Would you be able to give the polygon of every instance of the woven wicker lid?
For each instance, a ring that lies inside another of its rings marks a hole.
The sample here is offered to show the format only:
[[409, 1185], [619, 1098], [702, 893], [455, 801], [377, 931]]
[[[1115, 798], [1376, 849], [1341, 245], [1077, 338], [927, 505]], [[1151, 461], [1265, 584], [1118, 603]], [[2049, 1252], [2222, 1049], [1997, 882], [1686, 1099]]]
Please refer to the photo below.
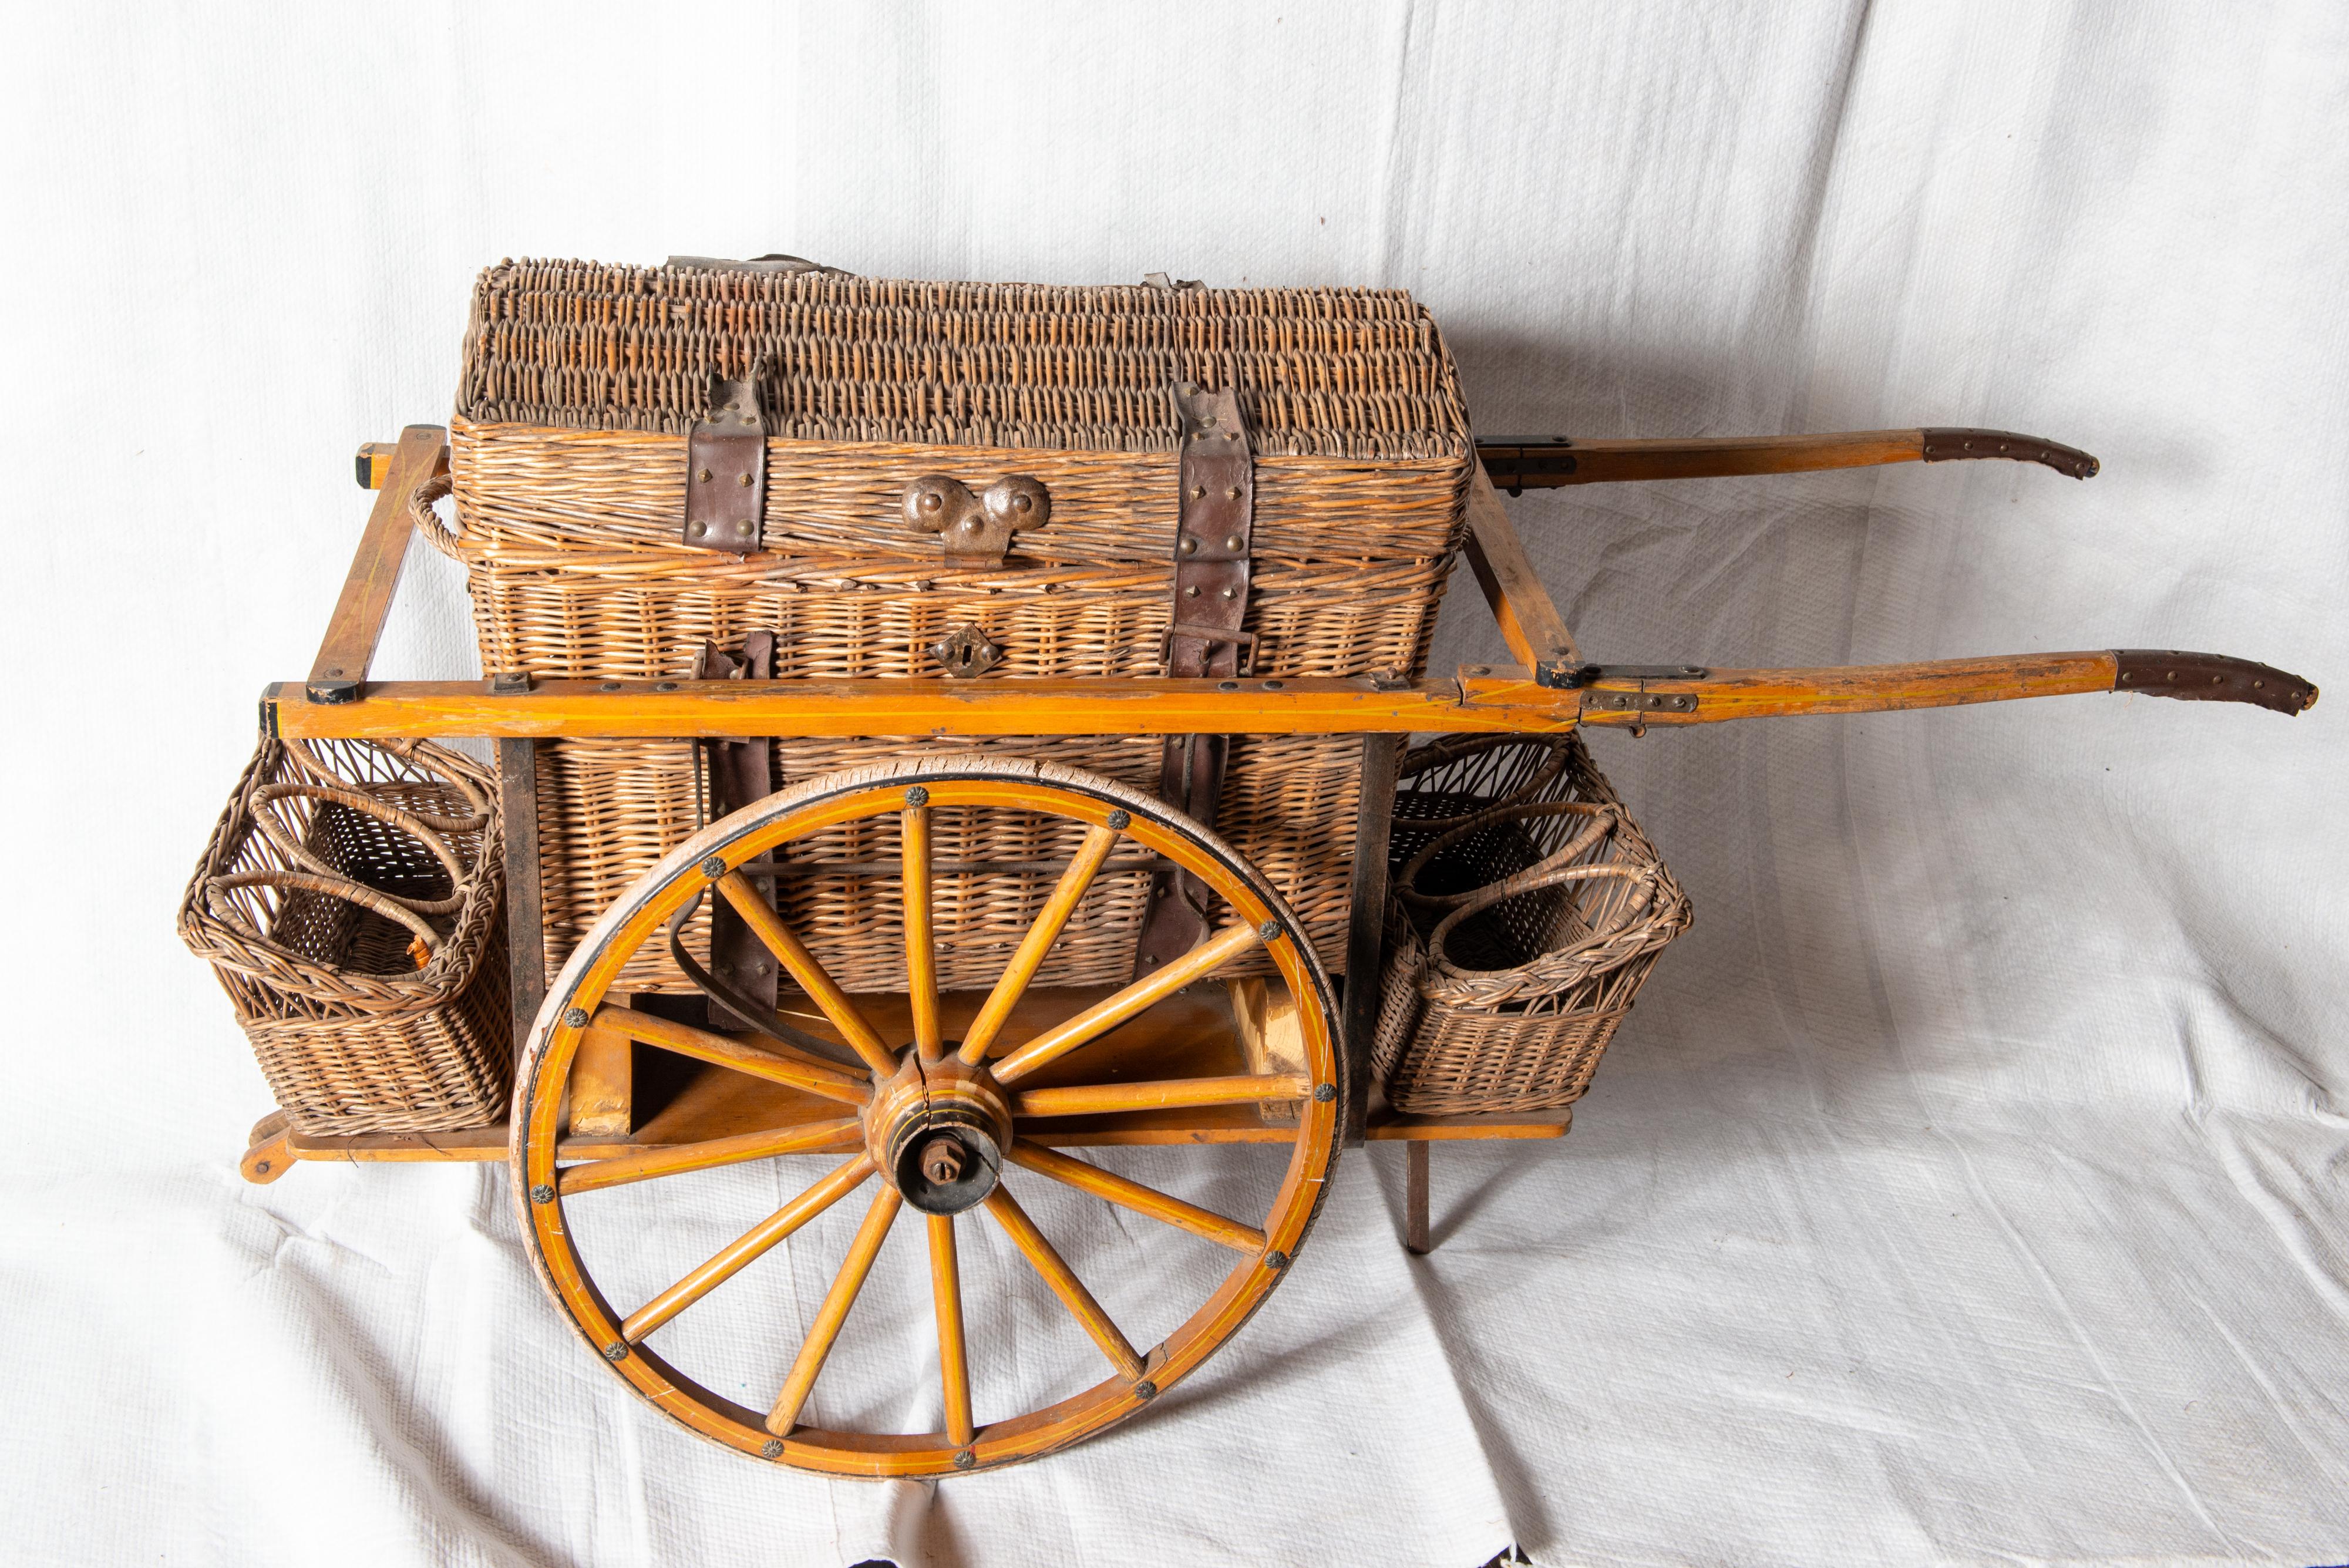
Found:
[[1471, 441], [1454, 367], [1431, 316], [1404, 291], [1054, 286], [882, 280], [836, 275], [509, 260], [483, 271], [474, 293], [457, 411], [460, 421], [684, 434], [707, 406], [712, 373], [738, 379], [760, 365], [771, 438], [1157, 452], [1177, 445], [1173, 383], [1238, 384], [1257, 453], [1363, 460], [1468, 460]]

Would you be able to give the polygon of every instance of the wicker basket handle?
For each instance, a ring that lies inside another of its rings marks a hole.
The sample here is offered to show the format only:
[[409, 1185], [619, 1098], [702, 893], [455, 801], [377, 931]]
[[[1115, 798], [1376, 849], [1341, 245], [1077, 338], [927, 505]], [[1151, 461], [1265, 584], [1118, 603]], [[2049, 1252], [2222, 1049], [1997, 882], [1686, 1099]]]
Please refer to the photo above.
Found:
[[[1424, 909], [1449, 909], [1496, 888], [1503, 888], [1551, 867], [1569, 864], [1599, 838], [1612, 833], [1619, 817], [1615, 807], [1596, 803], [1556, 802], [1518, 805], [1505, 802], [1462, 819], [1460, 825], [1430, 841], [1406, 864], [1396, 881], [1395, 895], [1407, 905]], [[1592, 819], [1560, 847], [1532, 866], [1500, 882], [1454, 895], [1433, 895], [1418, 892], [1415, 880], [1428, 861], [1443, 850], [1474, 834], [1503, 822], [1560, 815], [1584, 815]]]
[[1604, 942], [1623, 929], [1646, 910], [1661, 877], [1657, 867], [1648, 865], [1613, 864], [1592, 866], [1561, 866], [1547, 870], [1532, 869], [1475, 891], [1440, 921], [1427, 939], [1426, 958], [1430, 965], [1452, 975], [1464, 977], [1493, 971], [1466, 971], [1452, 963], [1444, 953], [1447, 940], [1461, 920], [1506, 898], [1550, 887], [1576, 881], [1621, 880], [1637, 884], [1608, 926], [1592, 928], [1588, 936], [1570, 948], [1543, 957], [1554, 961], [1574, 951]]
[[[420, 914], [452, 914], [461, 904], [471, 872], [440, 836], [420, 816], [356, 790], [285, 781], [257, 786], [250, 796], [253, 807], [282, 798], [303, 798], [332, 802], [394, 826], [420, 842], [449, 872], [452, 889], [450, 897], [433, 901], [371, 890]], [[345, 879], [337, 869], [319, 860], [270, 813], [248, 808], [249, 818], [274, 846], [311, 873], [337, 880]]]
[[[490, 815], [486, 797], [461, 775], [448, 768], [433, 768], [415, 754], [422, 742], [413, 739], [386, 739], [373, 743], [429, 774], [433, 782], [457, 791], [472, 809], [466, 817], [453, 817], [412, 811], [408, 814], [416, 821], [440, 833], [479, 832], [488, 826]], [[361, 785], [341, 776], [316, 755], [304, 742], [288, 739], [282, 742], [287, 752], [295, 757], [308, 773], [332, 785], [357, 794], [367, 794]]]
[[432, 548], [460, 565], [464, 565], [458, 531], [446, 524], [433, 509], [434, 503], [452, 493], [452, 478], [446, 472], [424, 476], [411, 491], [405, 504], [410, 524]]
[[[211, 877], [206, 884], [208, 898], [232, 889], [263, 885], [288, 891], [304, 891], [343, 898], [405, 927], [413, 936], [409, 950], [419, 970], [425, 968], [442, 946], [442, 939], [421, 916], [391, 897], [341, 877], [298, 870], [254, 870]], [[213, 916], [249, 933], [255, 940], [266, 940], [225, 906], [214, 903]]]

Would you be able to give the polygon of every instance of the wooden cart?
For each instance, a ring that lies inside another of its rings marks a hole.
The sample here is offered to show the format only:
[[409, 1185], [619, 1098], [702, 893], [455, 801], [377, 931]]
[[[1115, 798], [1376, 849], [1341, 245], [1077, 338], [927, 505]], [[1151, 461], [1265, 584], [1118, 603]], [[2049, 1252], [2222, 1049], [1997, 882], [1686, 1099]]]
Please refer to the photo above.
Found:
[[[1388, 1108], [1367, 1064], [1376, 1012], [1396, 759], [1406, 736], [1667, 728], [1754, 717], [1871, 711], [2116, 691], [2250, 702], [2290, 714], [2314, 702], [2310, 684], [2268, 667], [2199, 653], [2085, 651], [1831, 670], [1630, 668], [1587, 661], [1533, 571], [1495, 488], [1788, 472], [1948, 458], [2023, 457], [2085, 479], [2095, 462], [2075, 450], [2002, 432], [1918, 430], [1744, 441], [1479, 441], [1466, 556], [1516, 662], [1427, 679], [1138, 679], [370, 681], [367, 670], [413, 530], [412, 501], [449, 467], [445, 430], [419, 425], [359, 454], [360, 481], [380, 493], [309, 680], [268, 686], [260, 703], [264, 732], [285, 739], [487, 737], [497, 746], [518, 1083], [511, 1121], [451, 1133], [304, 1137], [276, 1116], [260, 1124], [242, 1167], [250, 1180], [273, 1182], [296, 1161], [507, 1161], [533, 1259], [584, 1340], [642, 1396], [689, 1428], [749, 1454], [818, 1470], [865, 1476], [944, 1475], [1039, 1456], [1139, 1410], [1227, 1340], [1297, 1261], [1342, 1147], [1399, 1141], [1408, 1148], [1408, 1245], [1426, 1250], [1428, 1146], [1446, 1140], [1559, 1138], [1571, 1113], [1413, 1117]], [[1364, 788], [1355, 832], [1342, 992], [1268, 880], [1215, 834], [1147, 794], [1075, 769], [998, 756], [910, 757], [808, 781], [709, 824], [635, 881], [546, 985], [540, 905], [539, 742], [552, 737], [1094, 736], [1144, 734], [1359, 736]], [[822, 1179], [647, 1301], [607, 1302], [566, 1218], [598, 1189], [789, 1154], [828, 1156]], [[685, 1375], [645, 1341], [772, 1246], [854, 1193], [863, 1217], [772, 1404], [753, 1409]], [[937, 1430], [836, 1430], [803, 1420], [809, 1393], [901, 1208], [918, 1210], [935, 1289]], [[901, 857], [906, 986], [895, 996], [846, 995], [758, 888], [770, 852], [816, 832], [886, 820]], [[941, 987], [931, 908], [934, 872], [956, 853], [932, 833], [944, 811], [1032, 813], [1074, 826], [1049, 900], [991, 988]], [[1036, 1409], [994, 1410], [965, 1336], [955, 1216], [983, 1208], [1059, 1300], [1109, 1376]], [[1155, 1344], [1130, 1340], [1012, 1194], [1015, 1185], [1084, 1192], [1228, 1251], [1228, 1272]], [[1139, 857], [1173, 864], [1204, 884], [1237, 919], [1131, 985], [1030, 987], [1093, 876]], [[726, 900], [798, 990], [771, 1029], [730, 1028], [724, 984], [704, 974], [720, 1004], [696, 1017], [639, 1002], [617, 977], [704, 898]], [[1226, 1144], [1272, 1144], [1288, 1154], [1259, 1209], [1216, 1213], [1070, 1153], [1113, 1146], [1173, 1145], [1207, 1159]], [[1278, 984], [1202, 986], [1241, 955], [1268, 956]]]

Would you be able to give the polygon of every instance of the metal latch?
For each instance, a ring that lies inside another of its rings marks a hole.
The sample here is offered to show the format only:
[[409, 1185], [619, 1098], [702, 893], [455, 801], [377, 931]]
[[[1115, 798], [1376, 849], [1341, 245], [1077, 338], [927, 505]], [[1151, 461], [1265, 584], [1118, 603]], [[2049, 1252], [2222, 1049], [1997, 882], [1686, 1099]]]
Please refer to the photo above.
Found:
[[912, 481], [902, 493], [901, 504], [905, 521], [920, 531], [939, 534], [944, 559], [947, 566], [997, 567], [1002, 566], [1014, 533], [1041, 529], [1049, 524], [1052, 505], [1047, 486], [1030, 475], [1006, 475], [977, 495], [963, 483], [945, 474], [927, 474]]
[[977, 623], [967, 623], [929, 646], [929, 650], [949, 678], [971, 678], [985, 674], [1002, 661], [1004, 651]]

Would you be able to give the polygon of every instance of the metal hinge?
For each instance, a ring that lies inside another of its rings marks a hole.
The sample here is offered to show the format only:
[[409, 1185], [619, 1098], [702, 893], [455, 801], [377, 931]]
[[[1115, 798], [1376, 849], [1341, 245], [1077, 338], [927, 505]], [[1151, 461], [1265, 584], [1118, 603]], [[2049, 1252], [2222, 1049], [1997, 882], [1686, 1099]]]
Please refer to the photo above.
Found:
[[1537, 662], [1535, 673], [1536, 684], [1553, 689], [1576, 690], [1599, 682], [1638, 681], [1643, 686], [1649, 680], [1682, 682], [1709, 679], [1710, 669], [1692, 665], [1665, 666], [1602, 665], [1592, 663], [1572, 664], [1561, 659], [1547, 659]]
[[[1658, 691], [1650, 690], [1650, 682], [1681, 685], [1710, 679], [1710, 670], [1697, 666], [1607, 666], [1591, 664], [1578, 667], [1559, 679], [1543, 679], [1541, 670], [1536, 674], [1539, 685], [1586, 691], [1581, 706], [1590, 711], [1692, 712], [1699, 707], [1699, 696], [1688, 691]], [[1603, 684], [1609, 690], [1588, 690]], [[1628, 685], [1631, 690], [1616, 690]]]

